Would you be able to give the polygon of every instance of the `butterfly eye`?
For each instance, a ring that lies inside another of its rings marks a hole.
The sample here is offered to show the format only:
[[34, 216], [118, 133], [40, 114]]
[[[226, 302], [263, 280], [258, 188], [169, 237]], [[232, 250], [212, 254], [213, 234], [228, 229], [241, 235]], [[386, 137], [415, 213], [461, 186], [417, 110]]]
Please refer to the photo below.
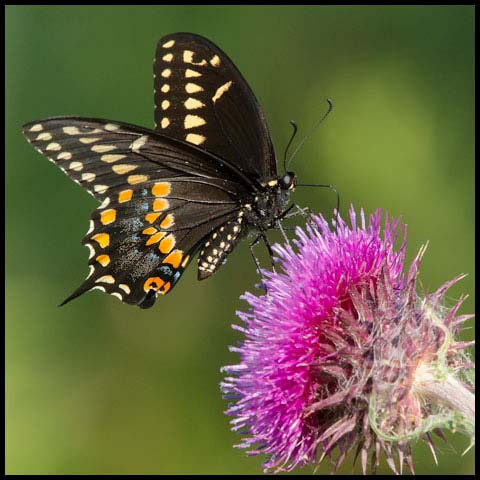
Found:
[[281, 177], [280, 177], [278, 181], [281, 189], [286, 190], [290, 190], [294, 189], [296, 184], [296, 180], [295, 173], [293, 172], [287, 172]]

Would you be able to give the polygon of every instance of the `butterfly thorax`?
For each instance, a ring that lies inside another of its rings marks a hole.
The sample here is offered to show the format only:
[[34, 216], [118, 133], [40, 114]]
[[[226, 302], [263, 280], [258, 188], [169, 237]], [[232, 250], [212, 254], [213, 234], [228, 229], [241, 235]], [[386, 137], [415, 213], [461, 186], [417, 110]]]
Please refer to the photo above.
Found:
[[250, 203], [245, 203], [245, 223], [253, 230], [260, 231], [264, 231], [275, 227], [278, 220], [282, 215], [285, 210], [289, 200], [291, 192], [294, 190], [295, 186], [294, 174], [290, 173], [286, 174], [278, 179], [273, 179], [265, 184], [264, 190], [257, 194]]

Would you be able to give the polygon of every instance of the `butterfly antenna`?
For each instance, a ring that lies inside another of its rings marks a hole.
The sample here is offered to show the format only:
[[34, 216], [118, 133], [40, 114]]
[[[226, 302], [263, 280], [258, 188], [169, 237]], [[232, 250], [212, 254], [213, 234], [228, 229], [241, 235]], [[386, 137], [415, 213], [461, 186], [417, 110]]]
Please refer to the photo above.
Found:
[[297, 183], [296, 187], [313, 187], [328, 188], [332, 190], [335, 194], [337, 199], [335, 211], [336, 211], [336, 216], [338, 222], [338, 217], [340, 209], [340, 196], [337, 190], [333, 185], [329, 184], [319, 184], [321, 183], [315, 184], [311, 184]]
[[293, 129], [292, 135], [291, 136], [287, 144], [284, 152], [284, 156], [283, 160], [284, 164], [284, 171], [286, 174], [287, 168], [287, 155], [289, 148], [291, 145], [296, 135], [298, 130], [298, 126], [294, 120], [290, 120], [290, 123]]
[[326, 100], [329, 106], [327, 110], [322, 117], [318, 120], [307, 134], [302, 140], [296, 148], [289, 159], [286, 163], [286, 166], [291, 163], [291, 162], [303, 145], [313, 134], [318, 128], [320, 125], [326, 118], [332, 110], [333, 108], [333, 104], [332, 100], [327, 98]]

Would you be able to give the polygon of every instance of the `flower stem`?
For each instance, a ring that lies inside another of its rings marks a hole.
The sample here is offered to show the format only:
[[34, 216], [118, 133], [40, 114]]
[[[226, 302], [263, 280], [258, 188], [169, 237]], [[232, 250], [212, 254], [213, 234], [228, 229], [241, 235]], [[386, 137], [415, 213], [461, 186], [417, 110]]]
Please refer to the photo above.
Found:
[[424, 400], [428, 400], [430, 404], [434, 405], [447, 407], [457, 418], [460, 413], [463, 419], [456, 418], [464, 427], [470, 436], [474, 437], [475, 413], [475, 396], [465, 385], [450, 373], [446, 372], [439, 376], [437, 369], [427, 364], [419, 365], [416, 373], [413, 387], [416, 394]]

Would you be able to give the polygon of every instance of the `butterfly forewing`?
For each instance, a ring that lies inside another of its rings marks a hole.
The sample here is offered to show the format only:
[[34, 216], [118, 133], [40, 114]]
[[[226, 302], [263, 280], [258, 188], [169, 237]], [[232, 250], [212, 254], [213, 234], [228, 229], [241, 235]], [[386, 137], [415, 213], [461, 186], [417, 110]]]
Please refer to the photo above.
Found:
[[274, 152], [264, 115], [251, 89], [228, 56], [210, 41], [197, 35], [186, 33], [177, 33], [165, 37], [158, 41], [154, 69], [155, 109], [156, 129], [170, 136], [189, 142], [207, 150], [232, 163], [252, 179], [262, 183], [276, 176], [276, 165]]

